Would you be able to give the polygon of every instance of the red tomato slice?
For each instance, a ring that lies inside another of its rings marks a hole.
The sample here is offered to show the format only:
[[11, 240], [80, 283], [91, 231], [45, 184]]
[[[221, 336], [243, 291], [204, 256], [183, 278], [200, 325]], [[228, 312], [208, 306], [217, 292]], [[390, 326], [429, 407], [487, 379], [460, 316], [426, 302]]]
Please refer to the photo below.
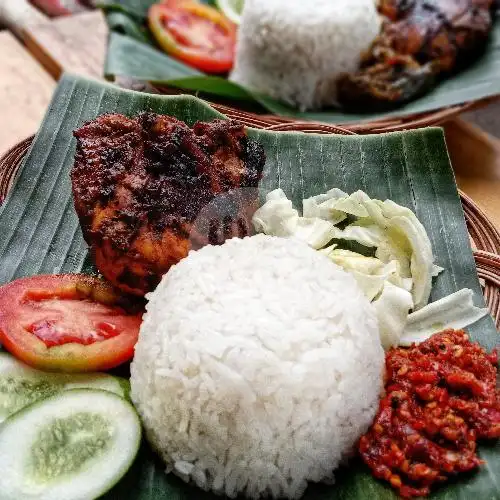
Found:
[[150, 8], [148, 16], [149, 26], [159, 45], [168, 53], [192, 66], [209, 73], [225, 73], [229, 71], [233, 64], [236, 39], [236, 26], [220, 12], [214, 8], [191, 0], [168, 0], [163, 3], [154, 5]]
[[191, 3], [194, 1], [198, 1], [196, 0], [162, 0], [158, 3], [171, 7], [174, 7], [180, 5], [184, 3]]
[[47, 275], [20, 279], [0, 287], [0, 340], [6, 349], [19, 359], [36, 368], [52, 371], [75, 372], [102, 371], [118, 366], [132, 357], [138, 337], [142, 314], [128, 314], [119, 304], [120, 298], [108, 284], [99, 279], [84, 275]]

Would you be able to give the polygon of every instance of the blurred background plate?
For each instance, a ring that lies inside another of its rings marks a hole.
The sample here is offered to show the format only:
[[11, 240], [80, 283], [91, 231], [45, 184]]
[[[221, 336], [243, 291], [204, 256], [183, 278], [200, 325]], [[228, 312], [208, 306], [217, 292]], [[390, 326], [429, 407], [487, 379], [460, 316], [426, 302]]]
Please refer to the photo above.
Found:
[[[148, 8], [156, 1], [150, 0], [100, 0], [99, 5], [103, 6], [111, 33], [109, 39], [105, 73], [108, 77], [125, 76], [152, 82], [166, 92], [173, 92], [177, 89], [201, 94], [208, 99], [250, 114], [273, 114], [275, 123], [284, 120], [305, 120], [341, 124], [359, 133], [367, 133], [420, 127], [438, 124], [462, 112], [486, 104], [500, 93], [500, 24], [497, 17], [486, 53], [465, 70], [445, 80], [429, 93], [390, 112], [380, 113], [352, 114], [333, 109], [314, 112], [301, 112], [266, 96], [251, 91], [219, 77], [208, 76], [173, 59], [157, 48], [145, 26], [145, 18]], [[264, 117], [272, 124], [273, 116]], [[212, 5], [213, 0], [201, 0]]]

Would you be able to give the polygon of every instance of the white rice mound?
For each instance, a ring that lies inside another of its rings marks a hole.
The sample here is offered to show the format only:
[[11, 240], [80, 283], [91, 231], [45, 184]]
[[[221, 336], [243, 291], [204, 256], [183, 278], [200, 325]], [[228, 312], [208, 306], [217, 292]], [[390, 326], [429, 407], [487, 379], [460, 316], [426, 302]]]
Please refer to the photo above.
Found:
[[367, 49], [380, 31], [381, 19], [376, 10], [375, 0], [246, 0], [239, 29], [234, 70], [230, 78], [241, 85], [298, 107], [302, 110], [319, 108], [336, 103], [336, 81], [341, 73], [355, 71], [359, 65], [361, 53]]
[[239, 493], [255, 499], [267, 496], [278, 498], [300, 498], [309, 481], [331, 481], [336, 468], [351, 455], [359, 438], [368, 428], [377, 410], [381, 390], [384, 359], [375, 313], [353, 278], [326, 257], [298, 241], [260, 235], [249, 238], [228, 240], [223, 246], [208, 246], [191, 254], [168, 272], [154, 293], [148, 296], [149, 301], [131, 369], [131, 393], [151, 443], [167, 464], [167, 469], [204, 489], [233, 498]]

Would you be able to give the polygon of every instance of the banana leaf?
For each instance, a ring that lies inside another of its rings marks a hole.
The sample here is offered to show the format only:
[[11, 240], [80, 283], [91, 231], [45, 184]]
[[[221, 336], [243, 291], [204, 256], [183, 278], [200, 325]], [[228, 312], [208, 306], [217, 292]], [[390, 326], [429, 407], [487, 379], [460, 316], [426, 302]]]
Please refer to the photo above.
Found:
[[[262, 143], [266, 151], [267, 161], [261, 187], [264, 193], [280, 186], [298, 207], [302, 199], [336, 186], [350, 192], [360, 189], [379, 199], [389, 198], [414, 210], [429, 233], [438, 264], [447, 269], [436, 280], [432, 296], [434, 300], [464, 287], [474, 289], [476, 305], [485, 307], [462, 210], [442, 131], [436, 128], [371, 136], [345, 136], [271, 132], [248, 129], [248, 134]], [[159, 96], [124, 90], [108, 84], [66, 75], [60, 82], [46, 116], [12, 190], [0, 210], [0, 284], [24, 276], [43, 273], [94, 272], [73, 206], [69, 173], [73, 163], [75, 144], [71, 131], [104, 112], [119, 112], [130, 116], [146, 110], [172, 115], [191, 124], [197, 121], [224, 117], [204, 102], [192, 96]], [[130, 473], [104, 498], [108, 500], [130, 498], [136, 500], [216, 500], [214, 496], [200, 491], [165, 473], [163, 467], [145, 441]], [[388, 486], [374, 479], [363, 464], [356, 460], [338, 472], [335, 486], [311, 485], [305, 496], [305, 500], [395, 500], [396, 496]], [[465, 476], [435, 492], [433, 498], [441, 500], [500, 499], [500, 443], [481, 447], [480, 454], [487, 462], [477, 473]], [[500, 338], [490, 316], [470, 327], [471, 337], [490, 349], [499, 345]]]
[[[153, 0], [104, 0], [99, 3], [106, 13], [111, 32], [109, 40], [105, 69], [106, 76], [111, 79], [117, 76], [126, 76], [163, 85], [174, 87], [218, 99], [223, 98], [234, 100], [233, 105], [257, 112], [264, 111], [303, 120], [309, 120], [341, 124], [350, 122], [365, 121], [428, 112], [445, 107], [494, 96], [500, 94], [500, 23], [497, 17], [486, 52], [465, 70], [443, 81], [429, 93], [414, 101], [388, 112], [351, 113], [332, 108], [319, 111], [302, 112], [267, 96], [261, 95], [222, 78], [205, 75], [173, 59], [157, 48], [153, 40], [146, 40], [137, 34], [144, 31], [145, 19], [149, 5], [157, 2]], [[117, 22], [112, 13], [117, 11], [129, 21]], [[181, 75], [180, 66], [184, 67]]]

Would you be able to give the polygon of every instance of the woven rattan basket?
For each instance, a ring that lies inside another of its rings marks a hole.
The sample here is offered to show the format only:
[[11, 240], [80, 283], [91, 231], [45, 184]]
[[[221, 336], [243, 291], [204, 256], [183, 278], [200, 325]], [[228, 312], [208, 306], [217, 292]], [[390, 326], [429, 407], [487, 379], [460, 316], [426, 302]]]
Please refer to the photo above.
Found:
[[[500, 234], [493, 224], [476, 204], [465, 194], [461, 193], [462, 203], [474, 253], [478, 274], [483, 286], [485, 299], [498, 328], [500, 327]], [[0, 159], [0, 205], [5, 197], [25, 156], [34, 138], [30, 137], [15, 146]], [[354, 132], [327, 125], [299, 124], [282, 123], [260, 128], [276, 130], [292, 130], [327, 134], [336, 133], [352, 134]], [[240, 121], [249, 126], [260, 126], [253, 121], [249, 121], [240, 117]]]
[[[485, 106], [499, 99], [498, 97], [491, 97], [448, 107], [425, 113], [407, 115], [396, 118], [392, 117], [373, 121], [346, 123], [339, 126], [314, 122], [303, 122], [295, 119], [282, 116], [265, 114], [258, 114], [233, 107], [229, 105], [209, 101], [211, 106], [230, 118], [238, 120], [249, 126], [260, 128], [280, 130], [297, 130], [297, 127], [303, 127], [309, 130], [299, 129], [305, 131], [331, 133], [341, 133], [370, 134], [405, 130], [439, 125], [465, 112], [474, 110]], [[187, 92], [169, 87], [151, 86], [154, 90], [160, 93], [170, 95], [179, 95]]]

